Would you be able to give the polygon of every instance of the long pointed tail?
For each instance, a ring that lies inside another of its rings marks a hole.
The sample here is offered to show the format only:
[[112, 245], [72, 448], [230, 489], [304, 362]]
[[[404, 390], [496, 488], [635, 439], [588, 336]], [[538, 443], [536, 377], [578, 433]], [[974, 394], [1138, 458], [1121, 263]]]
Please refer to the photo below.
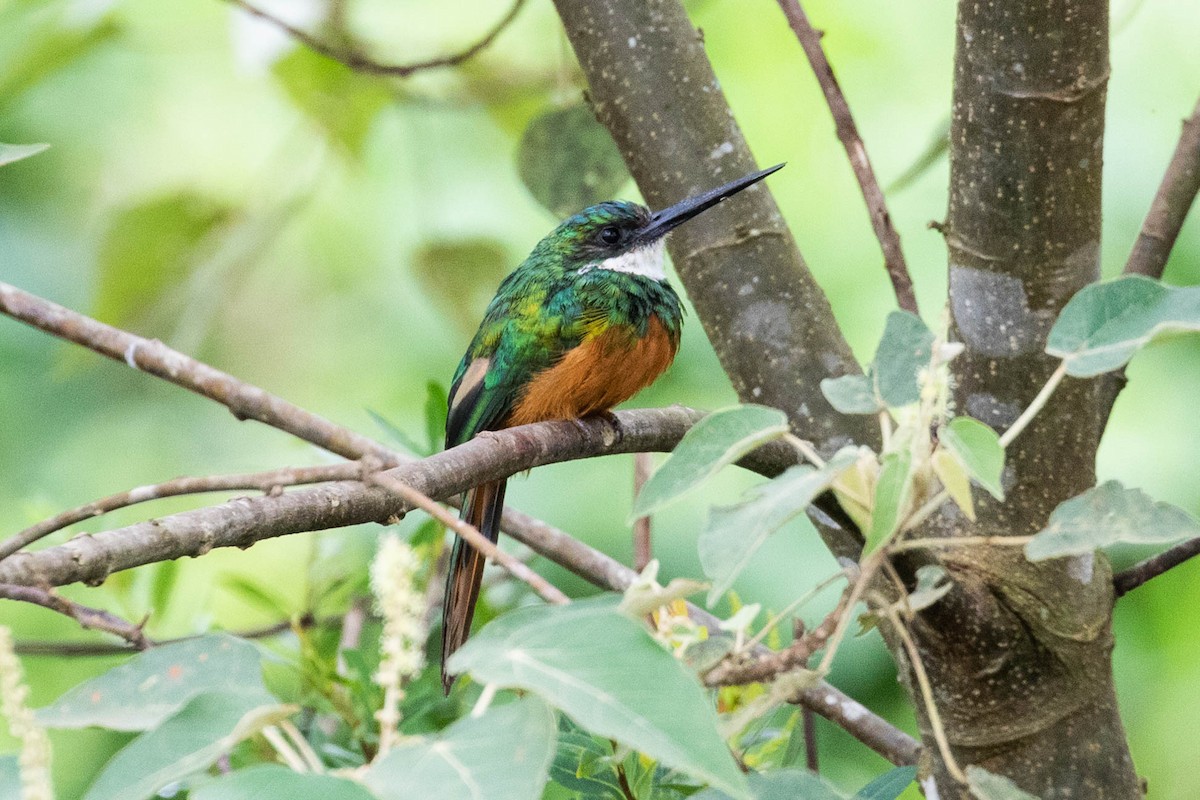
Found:
[[[479, 595], [485, 560], [484, 556], [457, 536], [452, 551], [443, 604], [442, 661], [442, 679], [444, 692], [448, 694], [455, 678], [447, 672], [446, 665], [449, 658], [468, 638], [476, 604]], [[462, 519], [478, 529], [493, 542], [497, 541], [507, 481], [502, 480], [482, 485], [468, 492], [463, 507]]]

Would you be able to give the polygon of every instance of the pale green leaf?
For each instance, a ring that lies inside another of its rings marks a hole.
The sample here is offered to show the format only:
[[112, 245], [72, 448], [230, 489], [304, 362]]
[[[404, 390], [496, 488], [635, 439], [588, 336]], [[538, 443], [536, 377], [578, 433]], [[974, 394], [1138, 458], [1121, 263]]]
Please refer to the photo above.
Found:
[[1073, 296], [1061, 312], [1048, 337], [1046, 352], [1065, 360], [1068, 374], [1079, 377], [1093, 376], [1124, 366], [1137, 350], [1162, 334], [1200, 330], [1200, 287], [1169, 287], [1147, 277], [1134, 275], [1103, 283], [1086, 286]]
[[579, 794], [580, 800], [626, 800], [615, 765], [614, 748], [610, 742], [598, 739], [577, 728], [564, 716], [559, 730], [557, 751], [549, 773], [555, 783]]
[[977, 800], [1040, 800], [1036, 796], [1026, 792], [1019, 788], [1009, 778], [994, 774], [978, 766], [970, 765], [965, 770], [971, 791]]
[[298, 773], [279, 764], [265, 764], [235, 771], [203, 787], [189, 791], [188, 800], [264, 800], [268, 798], [285, 798], [289, 800], [378, 800], [364, 786], [352, 780], [326, 775], [307, 773]]
[[912, 455], [909, 450], [886, 453], [883, 457], [880, 472], [876, 485], [871, 518], [871, 526], [864, 545], [863, 556], [867, 555], [891, 539], [897, 530], [904, 512], [909, 504], [912, 486], [911, 473]]
[[915, 779], [917, 771], [917, 766], [900, 766], [892, 769], [873, 780], [856, 793], [853, 800], [896, 800]]
[[271, 70], [294, 105], [313, 120], [329, 140], [354, 157], [360, 157], [373, 124], [382, 111], [393, 99], [392, 91], [385, 82], [375, 77], [363, 74], [345, 65], [304, 48], [298, 48], [276, 61]]
[[748, 797], [742, 776], [717, 731], [717, 717], [706, 694], [694, 676], [652, 638], [642, 625], [619, 612], [617, 599], [605, 597], [559, 606], [523, 608], [500, 617], [483, 629], [449, 660], [451, 672], [469, 671], [478, 682], [532, 691], [563, 711], [592, 733], [619, 741], [668, 766], [695, 776], [742, 798]]
[[448, 324], [457, 327], [467, 339], [471, 336], [502, 279], [510, 272], [517, 262], [503, 240], [475, 234], [454, 237], [427, 236], [406, 260], [409, 270], [425, 297], [429, 298], [442, 313], [440, 317]]
[[1037, 534], [1025, 547], [1026, 557], [1033, 561], [1092, 552], [1096, 549], [1117, 543], [1146, 544], [1160, 544], [1200, 536], [1200, 522], [1182, 509], [1164, 502], [1155, 501], [1139, 489], [1126, 489], [1118, 481], [1110, 480], [1060, 504], [1051, 514], [1046, 528]]
[[35, 155], [44, 151], [51, 146], [44, 143], [23, 145], [0, 143], [0, 166], [12, 163]]
[[803, 513], [816, 497], [828, 488], [840, 472], [854, 464], [859, 453], [856, 448], [843, 448], [820, 470], [808, 465], [794, 466], [770, 481], [752, 489], [747, 500], [732, 506], [713, 508], [698, 544], [700, 561], [705, 574], [712, 582], [707, 601], [711, 606], [726, 592], [769, 536], [792, 519]]
[[651, 475], [636, 498], [629, 522], [658, 510], [697, 486], [725, 466], [734, 462], [761, 445], [780, 437], [788, 431], [786, 416], [779, 410], [758, 405], [740, 405], [716, 411], [706, 416], [688, 431], [665, 462]]
[[843, 414], [874, 414], [884, 409], [884, 405], [875, 393], [872, 378], [864, 375], [845, 375], [840, 377], [821, 379], [820, 389], [834, 409]]
[[193, 697], [180, 711], [155, 729], [139, 736], [117, 753], [105, 766], [86, 794], [83, 800], [142, 800], [150, 797], [164, 786], [206, 768], [240, 741], [258, 732], [264, 727], [281, 721], [295, 711], [295, 707], [279, 705], [273, 697], [264, 693], [255, 697], [246, 694], [214, 691]]
[[38, 723], [51, 728], [75, 728], [95, 726], [124, 731], [141, 731], [153, 729], [181, 708], [196, 695], [212, 691], [240, 692], [255, 696], [264, 694], [259, 653], [253, 644], [224, 634], [215, 634], [153, 648], [130, 658], [127, 662], [68, 691], [55, 702], [37, 712]]
[[893, 311], [888, 315], [883, 336], [876, 353], [872, 368], [876, 387], [879, 395], [888, 407], [898, 407], [917, 402], [920, 397], [919, 374], [930, 365], [934, 335], [920, 318], [906, 311]]
[[953, 585], [946, 570], [939, 565], [927, 565], [919, 567], [916, 574], [917, 584], [913, 591], [907, 596], [906, 603], [908, 608], [913, 612], [920, 611], [934, 604], [950, 591]]
[[1004, 449], [1000, 444], [998, 434], [984, 423], [967, 416], [957, 416], [939, 431], [939, 443], [949, 452], [954, 455], [973, 479], [998, 500], [1004, 500], [1004, 492], [1001, 480], [1005, 455]]
[[943, 448], [938, 448], [931, 457], [931, 465], [936, 475], [951, 498], [971, 522], [976, 519], [969, 474], [959, 459]]
[[[845, 796], [820, 776], [794, 767], [760, 773], [753, 773], [749, 775], [750, 796], [755, 800], [845, 800]], [[692, 796], [692, 800], [730, 800], [728, 795], [716, 789], [708, 789]]]
[[536, 200], [558, 218], [565, 218], [601, 201], [613, 199], [630, 178], [620, 152], [607, 129], [597, 121], [590, 107], [581, 103], [564, 108], [550, 110], [535, 117], [526, 128], [517, 152], [517, 168], [522, 181]]
[[408, 800], [412, 798], [436, 798], [440, 800], [534, 800], [540, 797], [555, 753], [557, 734], [554, 713], [537, 698], [527, 698], [503, 706], [492, 707], [483, 716], [462, 718], [436, 736], [393, 749], [365, 773], [364, 782], [380, 800]]

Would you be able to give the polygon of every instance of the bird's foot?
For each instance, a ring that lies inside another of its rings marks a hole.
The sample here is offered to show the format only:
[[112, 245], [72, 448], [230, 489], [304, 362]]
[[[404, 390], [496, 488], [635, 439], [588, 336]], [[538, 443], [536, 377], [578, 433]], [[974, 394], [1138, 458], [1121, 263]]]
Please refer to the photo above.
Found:
[[614, 412], [606, 409], [588, 414], [585, 418], [577, 418], [573, 421], [583, 434], [587, 435], [590, 431], [585, 420], [600, 419], [607, 423], [607, 429], [603, 433], [603, 438], [606, 446], [610, 446], [623, 440], [623, 429], [619, 419]]

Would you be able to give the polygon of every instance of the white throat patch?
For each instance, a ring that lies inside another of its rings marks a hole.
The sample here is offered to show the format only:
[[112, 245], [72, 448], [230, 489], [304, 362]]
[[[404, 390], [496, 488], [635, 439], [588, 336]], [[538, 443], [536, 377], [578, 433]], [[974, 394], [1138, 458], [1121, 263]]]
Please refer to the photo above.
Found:
[[666, 281], [664, 261], [665, 238], [659, 238], [650, 244], [586, 266], [580, 270], [580, 274], [595, 269], [601, 269], [643, 276], [658, 281]]

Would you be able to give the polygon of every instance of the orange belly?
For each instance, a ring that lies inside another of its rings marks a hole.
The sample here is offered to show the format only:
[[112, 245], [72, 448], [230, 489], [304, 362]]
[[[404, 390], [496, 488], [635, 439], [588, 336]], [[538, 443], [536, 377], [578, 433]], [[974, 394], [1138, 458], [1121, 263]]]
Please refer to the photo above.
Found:
[[627, 328], [613, 327], [594, 337], [587, 339], [568, 353], [556, 364], [533, 379], [520, 398], [505, 426], [512, 426], [553, 419], [569, 419], [608, 409], [628, 399], [655, 380], [673, 360], [678, 344], [655, 316], [650, 319], [646, 336], [637, 340]]

